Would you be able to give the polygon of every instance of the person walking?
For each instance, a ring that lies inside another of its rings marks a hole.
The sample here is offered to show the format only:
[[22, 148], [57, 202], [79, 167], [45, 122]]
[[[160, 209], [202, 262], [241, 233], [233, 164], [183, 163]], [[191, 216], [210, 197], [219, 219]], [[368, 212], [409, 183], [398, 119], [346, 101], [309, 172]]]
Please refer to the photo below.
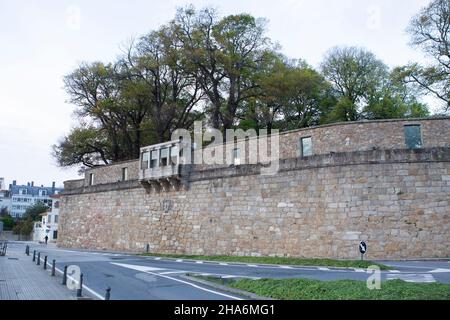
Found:
[[46, 245], [48, 241], [48, 236], [47, 234], [44, 238], [45, 242]]

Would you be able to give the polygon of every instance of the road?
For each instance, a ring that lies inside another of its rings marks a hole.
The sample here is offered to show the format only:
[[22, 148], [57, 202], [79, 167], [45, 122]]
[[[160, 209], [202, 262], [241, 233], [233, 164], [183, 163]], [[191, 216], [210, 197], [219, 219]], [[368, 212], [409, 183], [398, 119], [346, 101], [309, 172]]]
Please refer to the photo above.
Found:
[[[97, 252], [69, 249], [57, 248], [51, 245], [46, 245], [31, 243], [30, 247], [31, 253], [35, 250], [41, 253], [41, 257], [47, 255], [49, 262], [55, 259], [57, 268], [61, 270], [67, 265], [75, 265], [79, 267], [84, 276], [85, 292], [95, 298], [103, 298], [106, 287], [111, 287], [111, 299], [156, 300], [232, 300], [247, 299], [246, 297], [194, 282], [182, 277], [187, 273], [201, 275], [219, 275], [225, 278], [249, 278], [253, 279], [268, 278], [303, 278], [323, 280], [349, 279], [366, 281], [371, 274], [367, 273], [365, 269], [347, 269], [316, 267], [275, 266], [271, 265], [241, 264], [199, 261], [193, 261], [152, 257], [144, 257], [128, 254], [109, 252]], [[450, 283], [450, 261], [379, 261], [387, 265], [392, 266], [391, 270], [381, 272], [381, 280], [400, 279], [411, 282], [435, 282]], [[11, 243], [8, 250], [25, 252], [25, 243]], [[30, 264], [32, 258], [30, 254]]]

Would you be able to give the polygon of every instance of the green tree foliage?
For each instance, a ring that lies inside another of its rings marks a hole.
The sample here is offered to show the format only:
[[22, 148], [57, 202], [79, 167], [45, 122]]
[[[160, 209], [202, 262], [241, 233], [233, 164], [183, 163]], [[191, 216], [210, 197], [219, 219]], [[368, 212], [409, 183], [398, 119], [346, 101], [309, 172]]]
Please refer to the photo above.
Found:
[[[428, 109], [417, 100], [422, 91], [405, 81], [405, 68], [391, 70], [371, 52], [355, 47], [337, 47], [330, 50], [321, 65], [321, 73], [303, 61], [286, 58], [266, 35], [266, 20], [246, 14], [238, 14], [220, 17], [215, 9], [207, 8], [198, 11], [191, 5], [178, 10], [173, 20], [157, 29], [132, 41], [112, 63], [85, 62], [64, 78], [65, 89], [80, 122], [53, 147], [53, 154], [60, 166], [82, 166], [86, 168], [139, 157], [140, 147], [169, 140], [174, 130], [180, 128], [191, 129], [195, 120], [204, 120], [209, 126], [221, 129], [236, 128], [275, 129], [286, 130], [339, 121], [428, 116]], [[445, 67], [445, 59], [439, 55], [441, 69]], [[440, 39], [440, 50], [445, 47]], [[427, 52], [432, 52], [433, 46], [427, 48]]]
[[335, 107], [323, 118], [324, 122], [354, 121], [361, 119], [376, 119], [397, 118], [429, 116], [429, 111], [425, 105], [417, 101], [418, 92], [401, 81], [402, 76], [399, 70], [395, 69], [390, 72], [387, 66], [372, 53], [359, 48], [349, 47], [334, 48], [329, 52], [322, 65], [322, 71], [325, 77], [330, 81], [339, 100]]
[[28, 207], [23, 217], [17, 221], [15, 226], [13, 228], [13, 233], [26, 236], [30, 235], [33, 230], [34, 222], [41, 220], [41, 214], [47, 212], [50, 208], [43, 203], [38, 202], [35, 205]]
[[421, 10], [411, 21], [407, 30], [411, 37], [411, 45], [422, 50], [430, 60], [429, 64], [424, 66], [414, 62], [396, 69], [399, 77], [403, 79], [404, 83], [414, 86], [420, 89], [424, 92], [432, 95], [444, 102], [444, 112], [450, 110], [450, 41], [449, 37], [450, 25], [450, 2], [447, 0], [434, 0], [426, 7]]
[[15, 225], [15, 221], [14, 218], [9, 215], [5, 215], [1, 217], [0, 216], [0, 221], [4, 222], [3, 223], [3, 226], [4, 230], [12, 230]]

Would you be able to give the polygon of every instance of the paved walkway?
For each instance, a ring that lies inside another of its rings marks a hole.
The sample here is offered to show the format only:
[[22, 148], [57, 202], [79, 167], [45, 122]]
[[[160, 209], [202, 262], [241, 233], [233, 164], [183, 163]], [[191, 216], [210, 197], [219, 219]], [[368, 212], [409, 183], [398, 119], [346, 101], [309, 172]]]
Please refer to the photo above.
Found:
[[17, 251], [8, 249], [6, 256], [0, 257], [0, 300], [72, 300], [76, 299], [75, 292], [70, 290], [65, 286], [61, 285], [61, 277], [50, 277], [50, 270], [43, 270], [43, 265], [38, 266], [32, 262], [32, 255], [28, 256]]

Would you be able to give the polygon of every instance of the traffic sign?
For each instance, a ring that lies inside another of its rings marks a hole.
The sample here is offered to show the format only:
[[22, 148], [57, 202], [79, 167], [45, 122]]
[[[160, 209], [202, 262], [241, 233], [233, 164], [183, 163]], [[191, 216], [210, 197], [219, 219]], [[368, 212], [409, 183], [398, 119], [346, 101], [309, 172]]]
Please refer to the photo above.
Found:
[[367, 244], [363, 241], [361, 241], [359, 245], [359, 250], [361, 254], [361, 260], [363, 260], [363, 255], [366, 253], [367, 249]]

